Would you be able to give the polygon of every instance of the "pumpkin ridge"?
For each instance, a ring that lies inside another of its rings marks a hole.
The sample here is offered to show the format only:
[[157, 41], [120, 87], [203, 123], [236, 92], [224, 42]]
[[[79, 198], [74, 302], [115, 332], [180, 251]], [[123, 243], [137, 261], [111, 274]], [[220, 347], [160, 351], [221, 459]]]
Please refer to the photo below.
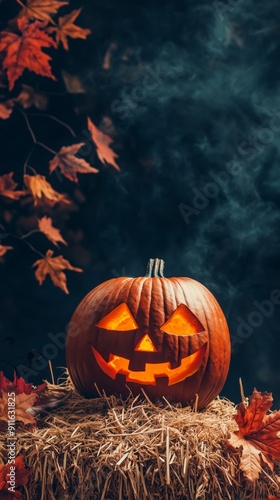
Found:
[[[207, 319], [207, 315], [206, 315], [204, 307], [202, 307], [203, 315], [204, 315], [204, 319], [203, 323], [201, 320], [201, 322], [204, 328], [204, 331], [207, 331], [207, 345], [208, 353], [210, 352], [210, 348], [209, 343], [210, 345], [209, 325]], [[187, 298], [186, 292], [180, 281], [180, 277], [173, 277], [174, 280], [181, 289], [186, 303], [187, 303], [189, 308], [190, 308], [189, 301], [188, 296]], [[205, 373], [206, 373], [209, 360], [209, 353], [208, 356], [207, 362], [201, 376], [200, 380], [198, 384], [197, 392], [199, 392], [201, 388], [201, 386], [204, 380]], [[192, 285], [196, 284], [195, 280], [193, 280], [189, 278], [184, 278], [187, 279], [189, 283], [188, 283], [193, 289]], [[189, 291], [190, 295], [193, 296], [193, 290]]]
[[[217, 317], [221, 309], [217, 300], [210, 290], [208, 290], [205, 286], [200, 283], [196, 281], [198, 287], [203, 295], [204, 299], [207, 302], [208, 308], [212, 316]], [[211, 399], [214, 393], [215, 394], [221, 390], [222, 386], [221, 381], [224, 377], [224, 372], [223, 367], [225, 365], [226, 352], [224, 348], [219, 357], [223, 356], [223, 361], [220, 362], [220, 368], [218, 371], [219, 375], [219, 379], [215, 381], [215, 386], [213, 383], [211, 393]], [[212, 360], [213, 361], [211, 354], [213, 354], [213, 349], [212, 340], [209, 335], [209, 353], [208, 362], [204, 373], [207, 373], [207, 368]], [[206, 314], [207, 327], [209, 328], [208, 318]], [[201, 389], [202, 380], [199, 388]], [[221, 326], [221, 325], [217, 323], [217, 326]]]

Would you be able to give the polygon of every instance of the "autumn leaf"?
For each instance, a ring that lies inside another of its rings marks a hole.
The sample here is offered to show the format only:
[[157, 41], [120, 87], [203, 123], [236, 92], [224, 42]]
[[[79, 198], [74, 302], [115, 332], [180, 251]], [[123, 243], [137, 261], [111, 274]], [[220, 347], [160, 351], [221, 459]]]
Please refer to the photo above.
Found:
[[1, 176], [0, 177], [0, 196], [1, 196], [15, 200], [17, 200], [22, 196], [27, 195], [26, 191], [16, 191], [16, 187], [19, 185], [15, 182], [14, 183], [13, 177], [14, 173], [10, 172], [9, 174], [5, 174]]
[[11, 246], [5, 246], [0, 244], [0, 258], [4, 256], [5, 255], [7, 251], [11, 250], [14, 248]]
[[13, 100], [7, 100], [9, 101], [1, 102], [0, 105], [0, 119], [8, 119], [11, 115], [13, 110], [14, 102]]
[[22, 85], [22, 89], [18, 96], [14, 100], [19, 103], [24, 109], [28, 109], [30, 107], [34, 105], [37, 109], [41, 110], [45, 110], [47, 108], [48, 102], [48, 98], [46, 94], [42, 92], [36, 91], [31, 87], [27, 85]]
[[[34, 403], [37, 398], [37, 394], [33, 393], [29, 394], [22, 393], [15, 396], [15, 421], [21, 421], [25, 424], [29, 424], [36, 425], [36, 421], [32, 415], [25, 411], [32, 407]], [[8, 407], [8, 403], [9, 397], [7, 392], [2, 391], [2, 396], [0, 399], [0, 420], [8, 422], [9, 418], [9, 412], [11, 409], [11, 407]]]
[[113, 166], [119, 171], [120, 169], [115, 160], [118, 156], [109, 146], [113, 141], [109, 136], [98, 129], [88, 117], [88, 128], [90, 132], [92, 139], [95, 144], [97, 148], [97, 153], [98, 157], [103, 164], [107, 163]]
[[20, 16], [25, 16], [30, 19], [36, 19], [40, 21], [46, 21], [55, 24], [51, 16], [56, 14], [59, 8], [60, 8], [64, 5], [68, 5], [69, 1], [45, 0], [27, 0], [26, 6], [19, 0], [16, 1], [23, 7], [22, 13], [21, 11]]
[[24, 183], [28, 190], [32, 195], [34, 199], [34, 204], [37, 205], [39, 200], [47, 201], [51, 206], [62, 201], [66, 203], [71, 203], [65, 196], [58, 192], [54, 190], [46, 179], [46, 177], [38, 174], [31, 176], [26, 174], [24, 177]]
[[45, 24], [38, 21], [29, 23], [27, 17], [22, 17], [18, 19], [18, 27], [22, 34], [21, 36], [16, 33], [1, 31], [0, 48], [0, 52], [4, 51], [6, 54], [2, 65], [3, 69], [7, 71], [7, 75], [9, 83], [9, 90], [12, 90], [16, 81], [22, 74], [26, 68], [39, 75], [54, 79], [49, 62], [52, 57], [43, 52], [41, 48], [55, 47], [55, 43], [51, 37], [44, 31]]
[[74, 182], [78, 182], [77, 173], [81, 173], [85, 174], [92, 173], [98, 173], [98, 170], [90, 165], [87, 161], [81, 158], [78, 158], [75, 156], [84, 144], [82, 143], [81, 143], [66, 147], [62, 147], [57, 155], [51, 160], [50, 165], [50, 174], [57, 168], [59, 168], [62, 174], [70, 180]]
[[75, 39], [79, 38], [82, 39], [86, 39], [91, 32], [91, 30], [82, 28], [74, 24], [81, 11], [81, 7], [80, 9], [74, 10], [71, 13], [59, 18], [57, 27], [52, 27], [48, 28], [48, 32], [55, 34], [57, 46], [61, 42], [65, 50], [69, 50], [68, 41], [67, 37]]
[[32, 393], [36, 394], [37, 397], [41, 396], [47, 387], [47, 383], [43, 383], [38, 386], [35, 386], [31, 383], [26, 383], [23, 377], [17, 377], [16, 372], [14, 372], [14, 377], [13, 381], [11, 381], [5, 377], [3, 371], [0, 371], [0, 396], [3, 391], [9, 392], [12, 391], [16, 393], [16, 395], [24, 393], [28, 395]]
[[[12, 500], [19, 499], [23, 496], [17, 489], [13, 492], [9, 490], [10, 484], [7, 482], [11, 479], [9, 475], [11, 471], [11, 464], [6, 464], [0, 463], [0, 499], [6, 500]], [[15, 489], [22, 485], [26, 485], [28, 483], [28, 479], [31, 472], [31, 470], [29, 470], [25, 467], [23, 459], [23, 455], [18, 455], [15, 459], [13, 466], [15, 467]]]
[[53, 284], [63, 290], [66, 294], [70, 294], [67, 288], [66, 280], [66, 276], [63, 270], [70, 270], [78, 272], [82, 272], [82, 269], [74, 267], [65, 259], [61, 255], [56, 257], [52, 257], [53, 253], [53, 250], [48, 250], [44, 258], [36, 261], [32, 266], [38, 266], [36, 271], [35, 276], [38, 281], [40, 285], [45, 281], [47, 274], [49, 274]]
[[229, 440], [229, 444], [235, 448], [242, 447], [241, 463], [240, 467], [248, 479], [252, 481], [257, 479], [262, 469], [261, 464], [261, 459], [268, 464], [271, 470], [273, 470], [273, 462], [271, 458], [280, 460], [280, 410], [267, 414], [267, 411], [271, 408], [273, 399], [271, 394], [266, 392], [262, 393], [255, 389], [249, 400], [249, 404], [247, 407], [242, 403], [238, 406], [237, 413], [234, 417], [238, 425], [239, 430], [232, 433]]
[[52, 225], [52, 220], [50, 217], [44, 216], [43, 218], [38, 221], [38, 225], [41, 232], [45, 234], [45, 235], [54, 245], [58, 246], [58, 242], [60, 242], [66, 245], [67, 245], [67, 243], [63, 238], [59, 230]]

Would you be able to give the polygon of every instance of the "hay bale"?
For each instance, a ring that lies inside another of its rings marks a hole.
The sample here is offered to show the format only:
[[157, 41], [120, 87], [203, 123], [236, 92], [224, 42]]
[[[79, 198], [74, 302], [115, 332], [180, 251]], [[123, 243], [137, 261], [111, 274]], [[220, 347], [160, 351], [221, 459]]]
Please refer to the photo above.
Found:
[[[125, 401], [113, 396], [89, 400], [84, 399], [76, 392], [68, 379], [58, 386], [49, 384], [51, 394], [63, 388], [73, 391], [71, 396], [62, 407], [38, 418], [38, 427], [31, 433], [19, 427], [17, 434], [17, 449], [24, 454], [26, 463], [33, 471], [23, 497], [29, 500], [110, 500], [178, 499], [192, 500], [196, 499], [211, 500], [253, 500], [265, 498], [269, 495], [280, 495], [279, 463], [272, 474], [265, 464], [260, 478], [255, 484], [245, 480], [240, 469], [240, 452], [224, 446], [228, 433], [237, 427], [232, 417], [235, 412], [233, 403], [225, 399], [216, 399], [204, 412], [196, 412], [191, 408], [182, 408], [165, 403], [154, 405], [147, 398], [143, 401], [132, 397]], [[5, 442], [0, 445], [0, 459], [6, 460]]]

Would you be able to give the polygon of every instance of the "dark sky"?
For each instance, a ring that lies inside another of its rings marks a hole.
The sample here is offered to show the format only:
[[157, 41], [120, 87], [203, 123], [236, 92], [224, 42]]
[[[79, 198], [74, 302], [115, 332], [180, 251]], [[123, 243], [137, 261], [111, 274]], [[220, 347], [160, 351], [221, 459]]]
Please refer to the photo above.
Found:
[[[166, 276], [189, 276], [200, 281], [212, 291], [220, 303], [228, 320], [234, 345], [230, 374], [222, 394], [239, 402], [238, 377], [242, 377], [246, 395], [254, 389], [273, 391], [276, 402], [280, 406], [279, 336], [280, 302], [275, 291], [279, 289], [280, 199], [279, 164], [280, 142], [280, 6], [278, 1], [243, 0], [227, 2], [192, 1], [158, 2], [120, 0], [106, 3], [98, 0], [94, 2], [70, 2], [73, 7], [84, 5], [80, 23], [93, 31], [88, 40], [70, 43], [70, 52], [58, 51], [53, 69], [60, 78], [58, 84], [40, 79], [40, 88], [50, 93], [50, 111], [75, 129], [79, 140], [84, 140], [87, 115], [99, 126], [105, 115], [113, 121], [114, 148], [119, 155], [120, 173], [108, 166], [100, 168], [100, 174], [80, 179], [80, 188], [85, 197], [79, 211], [72, 214], [68, 222], [68, 230], [82, 229], [83, 241], [74, 244], [72, 263], [86, 268], [83, 274], [68, 276], [70, 295], [66, 296], [47, 281], [39, 288], [30, 267], [35, 257], [21, 244], [6, 259], [6, 264], [1, 266], [1, 316], [0, 320], [1, 358], [15, 365], [32, 363], [29, 352], [41, 352], [53, 333], [63, 332], [76, 306], [85, 294], [96, 285], [119, 274], [143, 275], [149, 257], [160, 257], [166, 261]], [[19, 183], [24, 159], [32, 145], [21, 118], [16, 115], [0, 129], [2, 137], [0, 168], [3, 173], [14, 170]], [[65, 131], [52, 126], [42, 119], [33, 125], [48, 144], [57, 149], [71, 140]], [[61, 68], [78, 76], [87, 92], [82, 94], [54, 95], [65, 90], [60, 75]], [[39, 369], [39, 360], [29, 380], [38, 382], [49, 374], [47, 369]], [[55, 366], [65, 366], [64, 349], [58, 348], [53, 364], [57, 376], [60, 372]], [[109, 70], [101, 68], [109, 44], [114, 44]], [[50, 158], [38, 151], [32, 161], [42, 164], [42, 174]], [[0, 7], [8, 18], [7, 0]], [[26, 75], [25, 82], [34, 85], [33, 77]], [[63, 190], [74, 189], [66, 181]], [[11, 366], [0, 362], [8, 373]]]

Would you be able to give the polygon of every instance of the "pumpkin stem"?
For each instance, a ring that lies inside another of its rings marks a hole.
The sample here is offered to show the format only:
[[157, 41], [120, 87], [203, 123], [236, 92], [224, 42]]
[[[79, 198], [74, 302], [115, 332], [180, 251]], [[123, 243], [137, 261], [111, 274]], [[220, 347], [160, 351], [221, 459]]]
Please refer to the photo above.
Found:
[[161, 259], [155, 258], [157, 259], [150, 259], [148, 263], [147, 268], [146, 277], [164, 277], [163, 270], [164, 272], [164, 261]]

